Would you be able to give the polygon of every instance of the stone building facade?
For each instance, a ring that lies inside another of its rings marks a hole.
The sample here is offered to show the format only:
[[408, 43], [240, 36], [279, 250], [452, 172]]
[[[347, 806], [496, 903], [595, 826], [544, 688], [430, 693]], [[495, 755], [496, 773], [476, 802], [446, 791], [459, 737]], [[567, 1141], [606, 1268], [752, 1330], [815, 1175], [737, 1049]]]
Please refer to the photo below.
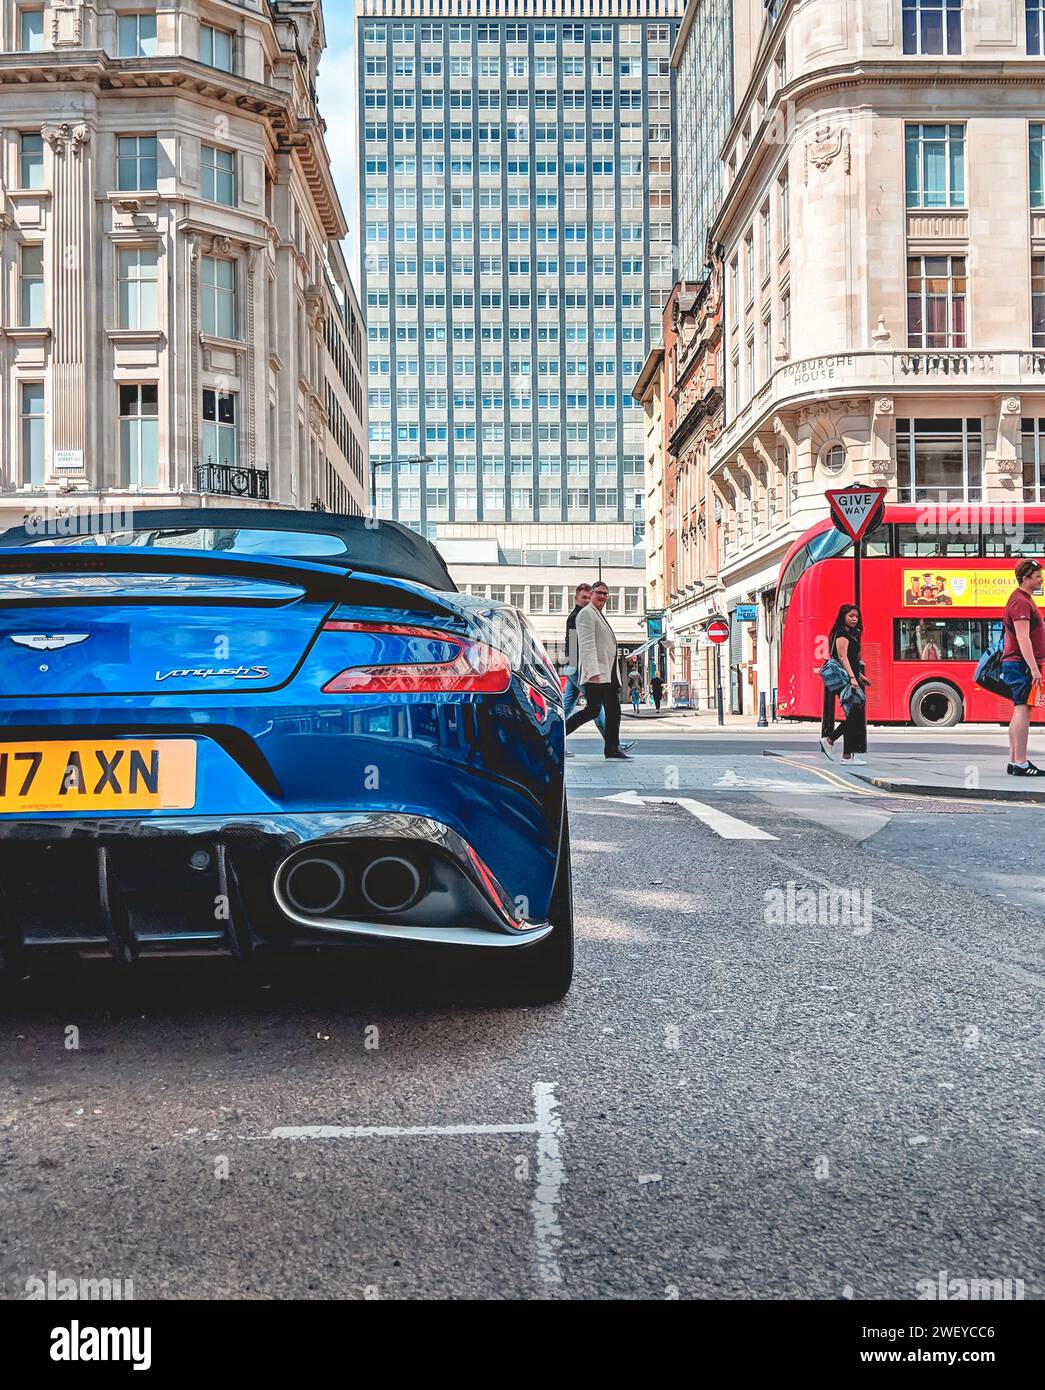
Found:
[[330, 172], [314, 85], [325, 36], [319, 0], [185, 0], [174, 5], [115, 0], [68, 3], [1, 7], [0, 25], [0, 523], [9, 524], [57, 493], [63, 508], [100, 499], [111, 507], [242, 500], [360, 512], [366, 504], [365, 326], [338, 245], [347, 227]]
[[891, 500], [939, 504], [981, 501], [1012, 507], [1045, 500], [1039, 443], [1045, 414], [1045, 55], [1041, 6], [1034, 0], [992, 0], [991, 5], [921, 0], [779, 0], [768, 7], [748, 80], [723, 148], [724, 203], [712, 231], [724, 265], [725, 424], [711, 451], [710, 476], [722, 510], [720, 569], [727, 611], [753, 602], [759, 618], [739, 676], [744, 706], [775, 683], [772, 604], [781, 559], [794, 537], [826, 514], [825, 489], [863, 480], [886, 485]]

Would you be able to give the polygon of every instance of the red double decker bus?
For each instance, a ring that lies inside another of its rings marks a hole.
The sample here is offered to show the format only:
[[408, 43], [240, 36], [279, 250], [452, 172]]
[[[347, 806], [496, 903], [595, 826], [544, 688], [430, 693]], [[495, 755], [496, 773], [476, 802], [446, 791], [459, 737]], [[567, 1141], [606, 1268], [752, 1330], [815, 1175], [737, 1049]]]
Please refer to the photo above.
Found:
[[[1001, 613], [1016, 584], [1012, 571], [1021, 555], [1041, 559], [1045, 553], [1045, 506], [909, 505], [887, 505], [882, 525], [865, 540], [861, 579], [864, 632], [861, 651], [871, 685], [868, 694], [868, 720], [948, 727], [964, 721], [1007, 723], [1012, 712], [1008, 702], [973, 685], [976, 662], [1001, 632]], [[841, 604], [853, 601], [853, 543], [826, 519], [803, 534], [789, 550], [782, 564], [775, 605], [778, 664], [778, 717], [820, 720], [824, 689], [817, 672], [827, 654], [824, 641]], [[1035, 710], [1031, 719], [1045, 723], [1045, 710]]]

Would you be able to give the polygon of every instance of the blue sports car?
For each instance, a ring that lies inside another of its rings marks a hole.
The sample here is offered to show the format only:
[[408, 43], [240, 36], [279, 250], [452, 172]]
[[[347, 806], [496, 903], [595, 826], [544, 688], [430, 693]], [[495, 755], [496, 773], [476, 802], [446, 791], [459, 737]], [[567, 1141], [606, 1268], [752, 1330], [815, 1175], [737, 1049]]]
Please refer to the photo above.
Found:
[[61, 951], [128, 962], [158, 954], [230, 955], [361, 942], [410, 948], [395, 957], [423, 971], [436, 957], [478, 980], [490, 1000], [533, 1004], [560, 998], [572, 980], [573, 932], [561, 693], [554, 669], [518, 610], [459, 593], [434, 547], [397, 523], [311, 512], [240, 509], [177, 509], [95, 518], [86, 533], [58, 534], [53, 520], [0, 534], [0, 939], [7, 966]]

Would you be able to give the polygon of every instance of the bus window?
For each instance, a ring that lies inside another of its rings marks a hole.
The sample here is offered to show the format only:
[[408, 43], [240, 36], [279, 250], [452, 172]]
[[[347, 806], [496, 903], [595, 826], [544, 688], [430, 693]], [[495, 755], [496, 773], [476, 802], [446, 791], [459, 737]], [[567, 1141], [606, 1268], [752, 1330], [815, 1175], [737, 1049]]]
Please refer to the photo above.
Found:
[[899, 661], [978, 661], [985, 649], [988, 624], [979, 619], [924, 619], [899, 619], [894, 622], [894, 658]]
[[[775, 629], [779, 641], [788, 607], [799, 580], [807, 568], [823, 560], [852, 557], [853, 545], [848, 536], [833, 526], [816, 534], [794, 554], [780, 580], [775, 618]], [[864, 558], [882, 558], [891, 555], [890, 528], [882, 525], [876, 533], [864, 541]]]
[[832, 527], [810, 538], [808, 543], [809, 559], [810, 564], [823, 560], [840, 557], [847, 552], [851, 553], [851, 543], [848, 537], [842, 532]]
[[897, 552], [899, 556], [917, 558], [977, 557], [979, 552], [978, 530], [974, 527], [964, 534], [951, 534], [945, 530], [942, 535], [930, 527], [902, 524], [897, 526]]
[[1045, 525], [1024, 523], [1020, 518], [1018, 513], [1014, 512], [1009, 527], [995, 527], [985, 533], [985, 555], [989, 557], [1010, 557], [1029, 556], [1039, 558], [1045, 548]]

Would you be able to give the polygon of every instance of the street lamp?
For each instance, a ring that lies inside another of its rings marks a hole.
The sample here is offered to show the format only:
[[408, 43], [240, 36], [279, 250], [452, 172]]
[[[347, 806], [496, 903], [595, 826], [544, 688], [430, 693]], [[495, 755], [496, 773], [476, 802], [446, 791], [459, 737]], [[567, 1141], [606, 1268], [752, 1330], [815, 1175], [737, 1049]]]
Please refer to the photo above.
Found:
[[[376, 461], [372, 456], [370, 464], [370, 492], [371, 514], [376, 518]], [[433, 461], [432, 457], [426, 454], [419, 454], [403, 457], [398, 457], [392, 461], [397, 464], [408, 463], [427, 464]]]

